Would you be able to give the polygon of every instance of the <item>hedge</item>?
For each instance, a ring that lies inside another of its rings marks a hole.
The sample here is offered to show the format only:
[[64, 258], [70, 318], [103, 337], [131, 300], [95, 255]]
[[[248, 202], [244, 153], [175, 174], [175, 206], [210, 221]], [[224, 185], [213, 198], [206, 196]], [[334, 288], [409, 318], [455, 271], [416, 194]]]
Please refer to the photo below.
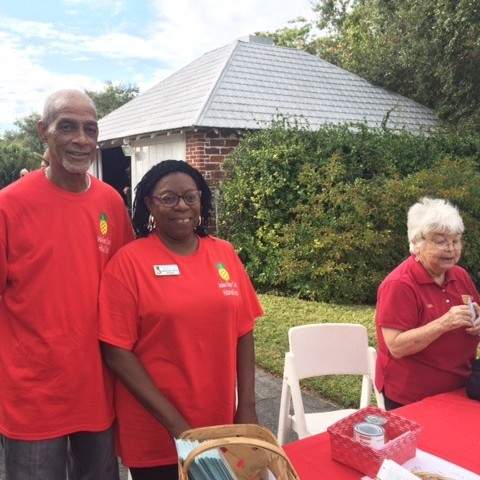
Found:
[[226, 177], [220, 188], [219, 209], [219, 233], [234, 243], [258, 289], [322, 301], [341, 303], [374, 303], [376, 288], [383, 277], [409, 253], [406, 232], [406, 214], [410, 205], [424, 195], [446, 198], [459, 206], [466, 226], [466, 249], [461, 263], [469, 269], [477, 283], [480, 278], [478, 271], [480, 264], [480, 139], [474, 135], [439, 132], [428, 135], [368, 128], [364, 125], [346, 126], [327, 126], [315, 132], [279, 120], [268, 129], [248, 134], [224, 164]]

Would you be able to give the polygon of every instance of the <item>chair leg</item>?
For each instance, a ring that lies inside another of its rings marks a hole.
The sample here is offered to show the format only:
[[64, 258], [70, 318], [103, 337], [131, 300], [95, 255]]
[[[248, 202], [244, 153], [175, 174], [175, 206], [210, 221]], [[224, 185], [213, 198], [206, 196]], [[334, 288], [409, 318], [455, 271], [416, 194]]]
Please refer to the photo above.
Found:
[[362, 408], [366, 407], [370, 404], [370, 400], [372, 393], [372, 382], [371, 378], [367, 375], [363, 375], [362, 380], [361, 394], [360, 403], [360, 408]]
[[284, 377], [282, 384], [282, 389], [280, 405], [279, 414], [279, 419], [277, 435], [278, 441], [280, 445], [283, 445], [291, 428], [290, 408], [291, 398], [290, 391], [287, 380]]

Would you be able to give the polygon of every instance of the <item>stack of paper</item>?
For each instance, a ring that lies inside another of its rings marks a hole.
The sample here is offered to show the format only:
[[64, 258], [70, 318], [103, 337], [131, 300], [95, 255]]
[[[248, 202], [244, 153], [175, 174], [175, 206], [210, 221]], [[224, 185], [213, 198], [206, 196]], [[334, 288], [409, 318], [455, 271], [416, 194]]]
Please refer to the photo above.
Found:
[[419, 478], [404, 468], [393, 461], [386, 458], [382, 464], [380, 469], [377, 475], [377, 480], [418, 480]]
[[[421, 450], [417, 448], [415, 457], [406, 462], [400, 467], [390, 460], [385, 460], [380, 470], [377, 475], [377, 479], [386, 479], [391, 480], [412, 478], [407, 476], [406, 471], [414, 478], [419, 478], [415, 473], [428, 472], [441, 478], [459, 480], [480, 480], [480, 476], [459, 466]], [[371, 477], [365, 476], [361, 480], [373, 480]]]
[[[218, 449], [211, 449], [197, 456], [189, 469], [189, 480], [238, 480], [230, 466]], [[200, 445], [200, 441], [195, 441], [179, 439], [175, 439], [178, 457], [184, 462], [190, 452]]]

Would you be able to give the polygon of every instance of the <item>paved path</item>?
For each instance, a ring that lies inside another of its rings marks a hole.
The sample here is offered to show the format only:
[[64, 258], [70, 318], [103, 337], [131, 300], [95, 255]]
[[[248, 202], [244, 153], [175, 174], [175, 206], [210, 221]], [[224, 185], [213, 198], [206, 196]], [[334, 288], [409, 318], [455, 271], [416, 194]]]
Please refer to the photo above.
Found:
[[[272, 375], [264, 370], [257, 368], [256, 373], [256, 403], [259, 423], [269, 428], [275, 435], [277, 432], [278, 420], [282, 383], [281, 379]], [[326, 401], [317, 396], [307, 392], [303, 392], [302, 396], [304, 407], [306, 413], [312, 412], [329, 411], [339, 408], [332, 403]], [[292, 441], [297, 438], [295, 434], [291, 434], [288, 438], [288, 441]]]
[[[260, 423], [268, 428], [276, 434], [278, 422], [278, 418], [282, 380], [257, 367], [256, 374], [256, 392], [257, 410]], [[316, 396], [309, 393], [304, 393], [303, 397], [305, 412], [320, 411], [327, 411], [337, 408], [334, 404], [327, 402]], [[0, 448], [0, 480], [5, 480], [3, 464], [3, 452]], [[122, 467], [121, 470], [121, 480], [127, 480], [126, 470]], [[289, 441], [295, 440], [296, 436], [292, 433], [289, 437]]]

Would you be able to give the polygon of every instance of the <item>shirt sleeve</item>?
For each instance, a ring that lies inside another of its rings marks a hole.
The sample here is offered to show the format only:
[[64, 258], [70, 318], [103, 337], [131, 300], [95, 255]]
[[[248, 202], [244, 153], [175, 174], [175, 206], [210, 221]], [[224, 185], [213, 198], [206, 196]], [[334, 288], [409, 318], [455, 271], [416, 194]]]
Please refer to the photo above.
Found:
[[237, 268], [239, 273], [239, 286], [241, 297], [241, 306], [239, 311], [238, 326], [238, 336], [240, 337], [248, 333], [253, 330], [256, 319], [264, 314], [261, 306], [251, 281], [238, 255], [234, 252], [235, 259], [237, 264]]
[[7, 274], [7, 250], [6, 252], [7, 244], [7, 234], [6, 230], [5, 219], [1, 211], [0, 213], [0, 297], [1, 297], [6, 288]]
[[400, 281], [391, 281], [382, 285], [379, 290], [376, 309], [376, 322], [378, 326], [405, 331], [417, 327], [419, 323], [420, 314], [415, 293], [410, 286]]
[[130, 217], [126, 208], [124, 208], [123, 216], [124, 216], [123, 240], [122, 246], [130, 242], [134, 239], [134, 233], [133, 228]]
[[134, 239], [134, 234], [132, 224], [126, 207], [120, 195], [116, 192], [113, 192], [111, 199], [111, 205], [113, 216], [115, 220], [115, 232], [112, 239], [112, 247], [111, 254], [112, 256], [122, 247]]
[[128, 277], [126, 268], [119, 268], [121, 259], [117, 255], [109, 263], [102, 277], [99, 298], [99, 328], [98, 337], [102, 341], [131, 351], [138, 339], [138, 300], [137, 295], [131, 285], [131, 279]]

